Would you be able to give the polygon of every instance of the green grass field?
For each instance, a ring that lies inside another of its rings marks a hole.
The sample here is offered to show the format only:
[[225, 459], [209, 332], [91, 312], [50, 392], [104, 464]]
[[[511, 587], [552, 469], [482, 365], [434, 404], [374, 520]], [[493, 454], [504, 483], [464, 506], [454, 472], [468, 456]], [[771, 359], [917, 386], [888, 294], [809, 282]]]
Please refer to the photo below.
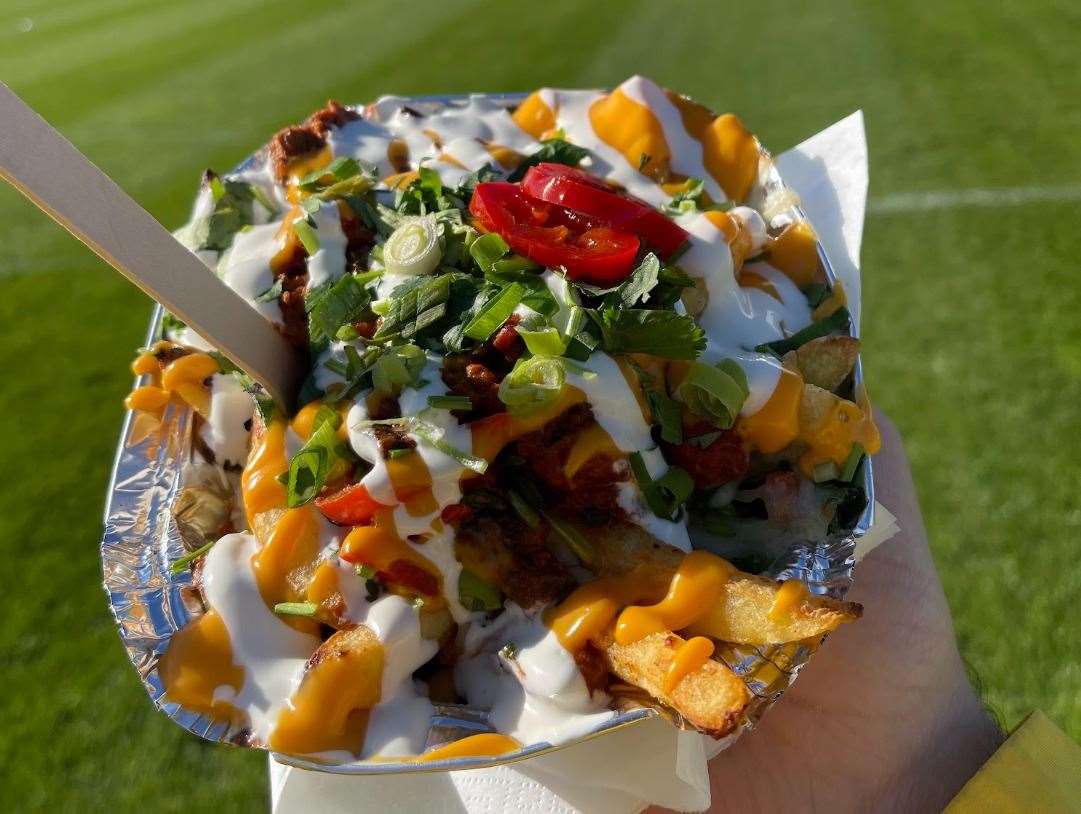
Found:
[[[281, 126], [303, 117], [330, 96], [354, 103], [383, 94], [610, 85], [637, 71], [741, 117], [777, 152], [859, 107], [865, 110], [871, 153], [872, 199], [864, 246], [866, 369], [873, 396], [905, 432], [937, 560], [956, 619], [961, 646], [991, 705], [1008, 726], [1036, 706], [1081, 739], [1081, 594], [1078, 405], [1081, 401], [1081, 232], [1081, 102], [1076, 37], [1081, 7], [1071, 2], [886, 2], [755, 3], [554, 1], [528, 7], [455, 0], [369, 3], [92, 0], [7, 0], [0, 9], [0, 76], [167, 225], [182, 223], [203, 167], [228, 168]], [[257, 810], [266, 803], [263, 755], [205, 745], [154, 711], [119, 645], [102, 596], [97, 549], [102, 501], [129, 376], [126, 365], [143, 335], [150, 302], [9, 189], [0, 189], [0, 357], [5, 375], [0, 390], [0, 458], [7, 468], [0, 497], [3, 615], [0, 631], [1, 800], [7, 810], [196, 810]], [[912, 198], [910, 193], [999, 188], [1028, 189], [1012, 197]]]

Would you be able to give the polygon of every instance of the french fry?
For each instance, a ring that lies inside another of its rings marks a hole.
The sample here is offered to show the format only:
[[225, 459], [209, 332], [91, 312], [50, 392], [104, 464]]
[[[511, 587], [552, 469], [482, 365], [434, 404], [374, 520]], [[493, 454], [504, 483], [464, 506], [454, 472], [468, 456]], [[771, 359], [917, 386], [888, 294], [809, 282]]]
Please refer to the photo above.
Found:
[[722, 737], [732, 731], [741, 721], [743, 712], [750, 700], [750, 694], [744, 682], [722, 663], [711, 659], [681, 680], [671, 693], [664, 692], [665, 676], [684, 640], [675, 633], [653, 633], [632, 644], [621, 645], [612, 640], [604, 642], [603, 653], [609, 670], [623, 680], [642, 689], [679, 713], [696, 728], [716, 738]]
[[[738, 571], [725, 585], [715, 605], [685, 632], [736, 644], [779, 644], [823, 635], [842, 624], [859, 618], [862, 612], [860, 604], [814, 595], [803, 596], [787, 614], [776, 614], [770, 618], [781, 583]], [[645, 592], [652, 595], [650, 601], [657, 602], [663, 597], [684, 555], [675, 548], [659, 542], [636, 524], [595, 530], [592, 537], [597, 554], [599, 575], [617, 575], [636, 571], [638, 577], [646, 582]]]
[[343, 749], [358, 755], [363, 745], [368, 712], [380, 699], [385, 650], [373, 631], [362, 625], [348, 630], [338, 631], [319, 646], [309, 660], [303, 677], [288, 706], [281, 713], [268, 745], [274, 750], [296, 754], [307, 754]]
[[787, 612], [772, 614], [781, 584], [772, 580], [740, 572], [727, 583], [718, 602], [711, 607], [708, 613], [686, 630], [689, 635], [702, 635], [723, 641], [739, 644], [761, 645], [776, 644], [819, 637], [845, 623], [859, 619], [863, 608], [857, 603], [847, 602], [805, 593]]

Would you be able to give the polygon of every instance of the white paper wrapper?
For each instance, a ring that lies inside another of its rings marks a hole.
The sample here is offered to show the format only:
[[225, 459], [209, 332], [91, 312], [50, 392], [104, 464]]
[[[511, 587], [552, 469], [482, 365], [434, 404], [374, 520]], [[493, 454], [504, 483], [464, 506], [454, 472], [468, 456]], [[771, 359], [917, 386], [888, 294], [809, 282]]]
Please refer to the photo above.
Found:
[[[379, 777], [348, 777], [309, 772], [270, 761], [272, 810], [278, 814], [318, 810], [332, 814], [362, 811], [461, 811], [479, 814], [511, 811], [560, 813], [625, 814], [656, 804], [682, 811], [702, 811], [710, 806], [707, 760], [728, 745], [694, 732], [680, 731], [661, 718], [654, 719], [517, 764], [468, 771]], [[859, 110], [780, 156], [776, 163], [786, 183], [795, 189], [846, 291], [854, 323], [858, 327], [860, 298], [859, 256], [868, 184], [867, 152], [862, 114]], [[856, 544], [856, 561], [899, 531], [894, 517], [876, 503], [875, 524]]]

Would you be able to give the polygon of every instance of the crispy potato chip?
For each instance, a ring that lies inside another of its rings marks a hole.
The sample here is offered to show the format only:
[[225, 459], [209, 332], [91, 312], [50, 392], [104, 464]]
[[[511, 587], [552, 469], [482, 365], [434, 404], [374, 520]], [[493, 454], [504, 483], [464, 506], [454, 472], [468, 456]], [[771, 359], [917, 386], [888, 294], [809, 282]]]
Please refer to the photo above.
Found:
[[813, 384], [805, 384], [800, 404], [798, 421], [801, 432], [818, 427], [826, 420], [834, 407], [842, 399], [831, 392]]
[[678, 712], [696, 728], [716, 738], [722, 737], [732, 731], [741, 721], [743, 712], [750, 700], [750, 694], [744, 682], [722, 663], [711, 659], [681, 680], [669, 694], [664, 690], [666, 674], [684, 640], [675, 633], [653, 633], [632, 644], [620, 645], [613, 641], [606, 642], [603, 651], [609, 670], [619, 678], [646, 691], [655, 698]]
[[794, 351], [798, 369], [806, 382], [832, 392], [836, 390], [853, 369], [860, 350], [859, 340], [846, 335], [831, 335], [813, 339]]

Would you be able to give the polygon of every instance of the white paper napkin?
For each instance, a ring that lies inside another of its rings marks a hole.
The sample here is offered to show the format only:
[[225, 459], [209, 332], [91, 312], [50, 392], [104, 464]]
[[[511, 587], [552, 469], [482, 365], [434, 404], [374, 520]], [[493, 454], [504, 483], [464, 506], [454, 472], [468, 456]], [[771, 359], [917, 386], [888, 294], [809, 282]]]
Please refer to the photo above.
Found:
[[[293, 769], [270, 760], [271, 801], [273, 814], [385, 812], [458, 812], [470, 814], [501, 814], [509, 811], [552, 814], [634, 814], [652, 803], [683, 811], [702, 811], [710, 805], [707, 761], [725, 745], [694, 732], [681, 732], [659, 718], [540, 757], [507, 766], [461, 772], [377, 777], [345, 777]], [[803, 206], [847, 292], [853, 319], [858, 326], [860, 294], [859, 256], [868, 184], [867, 152], [862, 113], [857, 111], [777, 158], [782, 178], [800, 195]], [[875, 525], [857, 547], [856, 560], [898, 532], [895, 518], [878, 503]]]

